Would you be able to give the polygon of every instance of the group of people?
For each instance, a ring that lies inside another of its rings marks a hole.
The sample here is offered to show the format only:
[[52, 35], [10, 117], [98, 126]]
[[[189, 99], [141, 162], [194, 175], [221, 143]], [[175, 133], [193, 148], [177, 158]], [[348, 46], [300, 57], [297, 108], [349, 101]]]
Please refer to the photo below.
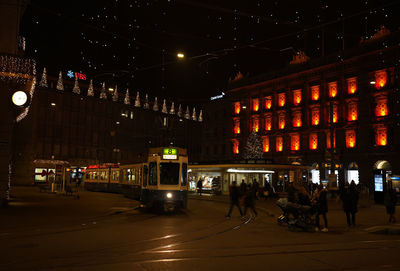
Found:
[[[240, 187], [237, 186], [237, 182], [233, 181], [229, 189], [230, 195], [230, 207], [226, 218], [230, 218], [234, 207], [236, 206], [240, 213], [241, 217], [245, 217], [249, 208], [253, 213], [256, 217], [258, 214], [255, 208], [255, 199], [257, 199], [257, 195], [259, 188], [258, 182], [254, 179], [252, 183], [246, 184], [243, 179]], [[244, 212], [242, 211], [241, 204], [244, 206]]]

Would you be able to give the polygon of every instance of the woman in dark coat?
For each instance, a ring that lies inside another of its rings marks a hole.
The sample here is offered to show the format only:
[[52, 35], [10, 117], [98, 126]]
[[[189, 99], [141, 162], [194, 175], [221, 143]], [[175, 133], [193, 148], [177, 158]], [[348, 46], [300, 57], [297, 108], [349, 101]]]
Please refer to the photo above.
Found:
[[343, 203], [343, 209], [346, 214], [347, 222], [348, 226], [355, 226], [355, 216], [358, 210], [358, 192], [355, 184], [353, 180], [350, 185], [346, 184], [341, 194], [341, 199]]

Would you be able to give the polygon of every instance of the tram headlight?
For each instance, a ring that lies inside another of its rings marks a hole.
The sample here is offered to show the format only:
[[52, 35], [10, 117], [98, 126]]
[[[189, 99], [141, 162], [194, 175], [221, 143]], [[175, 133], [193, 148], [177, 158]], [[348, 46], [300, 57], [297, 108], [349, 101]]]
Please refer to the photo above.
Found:
[[171, 194], [173, 193], [169, 192], [166, 194], [167, 198], [171, 199], [173, 195]]

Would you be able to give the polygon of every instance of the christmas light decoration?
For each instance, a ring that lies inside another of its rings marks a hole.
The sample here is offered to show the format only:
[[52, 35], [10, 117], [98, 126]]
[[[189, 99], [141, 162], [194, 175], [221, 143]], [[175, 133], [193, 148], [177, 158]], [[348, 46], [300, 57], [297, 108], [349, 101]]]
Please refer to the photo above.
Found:
[[43, 70], [42, 76], [40, 81], [39, 86], [44, 87], [48, 87], [47, 76], [47, 72], [45, 67]]
[[203, 117], [202, 114], [203, 114], [202, 110], [200, 110], [199, 117], [198, 116], [198, 121], [201, 122], [203, 121]]
[[263, 156], [263, 145], [261, 137], [255, 132], [251, 132], [253, 133], [250, 133], [247, 139], [245, 148], [244, 153], [244, 159], [261, 159]]
[[177, 115], [178, 117], [182, 117], [182, 108], [180, 103], [179, 105]]
[[64, 87], [63, 82], [62, 73], [60, 70], [59, 75], [56, 88], [57, 90], [64, 91]]
[[94, 96], [93, 81], [91, 78], [90, 81], [88, 89], [87, 96], [92, 96], [92, 97]]
[[189, 108], [187, 105], [186, 110], [184, 117], [186, 119], [190, 119], [190, 113]]
[[160, 112], [167, 114], [168, 112], [166, 104], [166, 99], [163, 100], [162, 111]]
[[73, 89], [73, 93], [80, 94], [80, 90], [78, 82], [78, 78], [75, 78], [75, 81]]
[[134, 106], [136, 107], [140, 107], [141, 106], [140, 97], [139, 91], [138, 91], [136, 96]]
[[153, 107], [153, 111], [158, 111], [159, 110], [157, 98], [156, 96], [154, 102]]
[[107, 95], [105, 87], [105, 82], [102, 83], [102, 88], [100, 94], [100, 99], [107, 99]]
[[112, 98], [113, 101], [116, 102], [118, 101], [118, 89], [116, 84]]
[[145, 101], [143, 107], [145, 109], [149, 109], [150, 105], [149, 107], [148, 96], [148, 94], [146, 94], [145, 97]]
[[192, 118], [192, 120], [197, 121], [196, 111], [194, 107], [193, 109]]
[[126, 105], [130, 105], [130, 101], [129, 90], [127, 87], [125, 96], [124, 100], [124, 104]]
[[171, 107], [169, 113], [170, 114], [175, 114], [175, 109], [174, 102], [172, 102]]

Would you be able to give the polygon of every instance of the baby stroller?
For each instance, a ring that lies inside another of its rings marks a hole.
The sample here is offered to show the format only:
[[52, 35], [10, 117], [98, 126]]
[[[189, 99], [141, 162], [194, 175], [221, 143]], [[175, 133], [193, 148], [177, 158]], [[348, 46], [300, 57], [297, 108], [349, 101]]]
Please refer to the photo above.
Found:
[[279, 225], [283, 225], [287, 224], [290, 231], [294, 231], [301, 230], [309, 232], [313, 232], [315, 225], [315, 217], [316, 211], [314, 207], [305, 205], [301, 205], [296, 203], [290, 202], [285, 198], [281, 198], [275, 203], [283, 210], [283, 214], [278, 217], [277, 221]]

